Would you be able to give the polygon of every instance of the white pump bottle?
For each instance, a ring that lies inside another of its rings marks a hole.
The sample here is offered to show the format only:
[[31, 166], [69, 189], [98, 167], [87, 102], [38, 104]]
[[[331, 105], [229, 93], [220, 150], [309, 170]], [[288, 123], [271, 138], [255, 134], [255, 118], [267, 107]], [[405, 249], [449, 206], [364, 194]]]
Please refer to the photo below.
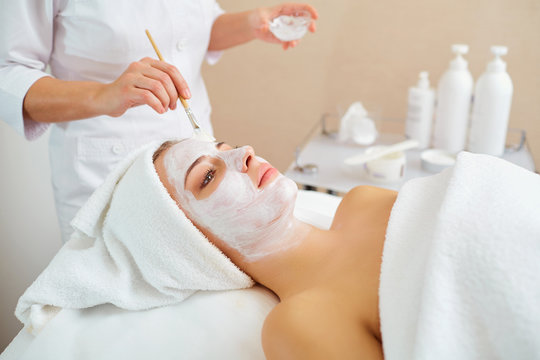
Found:
[[464, 150], [466, 142], [473, 84], [473, 79], [468, 69], [468, 62], [461, 56], [468, 52], [468, 45], [453, 44], [452, 51], [456, 54], [456, 58], [450, 62], [450, 68], [444, 73], [439, 82], [437, 92], [437, 103], [434, 130], [433, 139], [433, 147], [445, 150], [454, 153]]
[[419, 148], [426, 148], [430, 146], [433, 117], [435, 96], [433, 89], [431, 90], [427, 71], [422, 71], [419, 75], [418, 83], [416, 87], [410, 87], [408, 95], [408, 108], [405, 133], [408, 138], [416, 140], [419, 142]]
[[486, 71], [481, 76], [476, 84], [470, 130], [468, 148], [469, 151], [477, 153], [483, 153], [496, 156], [502, 156], [504, 152], [508, 124], [513, 92], [513, 86], [512, 81], [506, 70], [506, 63], [499, 57], [507, 54], [507, 48], [503, 46], [492, 46], [491, 51], [496, 57], [488, 63]]

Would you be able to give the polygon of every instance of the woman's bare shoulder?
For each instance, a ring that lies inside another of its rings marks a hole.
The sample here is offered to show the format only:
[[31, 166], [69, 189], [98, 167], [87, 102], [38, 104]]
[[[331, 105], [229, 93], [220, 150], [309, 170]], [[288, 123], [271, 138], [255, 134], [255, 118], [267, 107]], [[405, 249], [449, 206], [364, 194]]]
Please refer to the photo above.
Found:
[[356, 201], [368, 201], [377, 199], [382, 197], [391, 196], [396, 196], [397, 192], [393, 190], [388, 189], [374, 186], [366, 185], [358, 186], [353, 188], [344, 196], [343, 201], [349, 201], [347, 202]]
[[289, 331], [295, 331], [297, 327], [304, 327], [305, 324], [309, 324], [313, 319], [316, 310], [319, 309], [323, 302], [320, 295], [315, 294], [315, 292], [311, 291], [309, 293], [305, 292], [295, 296], [293, 296], [284, 301], [280, 302], [270, 313], [267, 317], [265, 322], [263, 331], [268, 330], [279, 329], [281, 332], [285, 327]]
[[338, 229], [347, 224], [351, 225], [349, 220], [353, 220], [352, 225], [357, 224], [358, 214], [368, 218], [373, 216], [378, 217], [379, 211], [387, 212], [392, 207], [397, 195], [396, 191], [378, 187], [365, 185], [363, 186], [358, 186], [352, 189], [344, 196], [342, 201], [337, 209], [331, 229]]
[[262, 337], [263, 346], [267, 359], [312, 358], [309, 353], [310, 349], [317, 338], [315, 328], [321, 327], [317, 309], [321, 310], [319, 306], [314, 305], [319, 302], [315, 299], [308, 301], [303, 297], [296, 296], [280, 303], [275, 307], [267, 317], [263, 326]]
[[370, 336], [361, 324], [357, 322], [339, 306], [337, 299], [317, 292], [312, 292], [293, 297], [277, 305], [268, 316], [263, 326], [262, 339], [264, 351], [267, 359], [321, 359], [338, 358], [343, 359], [358, 358], [358, 354], [365, 353], [362, 344], [366, 343], [362, 339], [372, 341]]

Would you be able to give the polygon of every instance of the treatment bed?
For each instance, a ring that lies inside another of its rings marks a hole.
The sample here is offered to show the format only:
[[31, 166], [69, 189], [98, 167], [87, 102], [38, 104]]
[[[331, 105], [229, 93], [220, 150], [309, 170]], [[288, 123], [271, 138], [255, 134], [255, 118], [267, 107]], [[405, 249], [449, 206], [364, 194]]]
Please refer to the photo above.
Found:
[[[51, 359], [57, 360], [114, 359], [250, 359], [264, 359], [261, 342], [261, 329], [267, 314], [278, 302], [277, 297], [267, 289], [258, 285], [248, 289], [228, 291], [198, 292], [179, 304], [142, 311], [127, 311], [108, 304], [81, 310], [65, 309], [58, 313], [37, 336], [33, 335], [24, 327], [0, 356], [0, 360]], [[296, 204], [295, 214], [299, 219], [322, 228], [329, 228], [336, 209], [341, 199], [335, 196], [313, 191], [299, 191]]]
[[[384, 355], [387, 360], [418, 359], [540, 359], [540, 222], [540, 176], [501, 159], [489, 156], [463, 152], [458, 155], [456, 165], [436, 175], [411, 180], [402, 187], [392, 210], [386, 233], [379, 284], [379, 311]], [[261, 343], [261, 330], [265, 317], [278, 302], [274, 294], [262, 287], [256, 286], [245, 290], [223, 291], [199, 291], [176, 305], [163, 306], [143, 311], [127, 311], [108, 304], [91, 307], [84, 310], [61, 310], [34, 339], [24, 328], [1, 356], [0, 360], [27, 359], [185, 359], [264, 359]], [[340, 201], [339, 197], [317, 192], [299, 191], [294, 213], [299, 219], [328, 230]]]

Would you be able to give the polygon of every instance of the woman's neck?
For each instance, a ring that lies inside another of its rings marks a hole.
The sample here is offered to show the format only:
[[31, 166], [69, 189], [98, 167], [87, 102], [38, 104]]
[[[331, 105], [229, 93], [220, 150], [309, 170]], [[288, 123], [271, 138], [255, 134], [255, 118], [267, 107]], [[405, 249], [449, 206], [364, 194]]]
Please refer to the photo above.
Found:
[[318, 278], [317, 274], [324, 268], [322, 263], [330, 254], [332, 232], [320, 229], [295, 219], [293, 232], [290, 240], [295, 242], [294, 246], [287, 247], [255, 261], [250, 262], [244, 261], [238, 265], [254, 278], [254, 280], [275, 292], [282, 300], [310, 287]]

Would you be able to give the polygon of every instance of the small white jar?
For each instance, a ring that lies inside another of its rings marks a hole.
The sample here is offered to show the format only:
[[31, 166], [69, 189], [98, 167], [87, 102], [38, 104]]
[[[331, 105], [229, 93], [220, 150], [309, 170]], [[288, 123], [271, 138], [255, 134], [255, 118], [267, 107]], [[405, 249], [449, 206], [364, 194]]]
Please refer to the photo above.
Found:
[[[403, 178], [406, 164], [406, 157], [404, 152], [398, 151], [384, 156], [368, 162], [364, 164], [364, 168], [366, 175], [366, 177], [372, 181], [382, 183], [387, 183], [398, 182]], [[366, 154], [385, 148], [385, 146], [376, 146], [366, 149]]]

